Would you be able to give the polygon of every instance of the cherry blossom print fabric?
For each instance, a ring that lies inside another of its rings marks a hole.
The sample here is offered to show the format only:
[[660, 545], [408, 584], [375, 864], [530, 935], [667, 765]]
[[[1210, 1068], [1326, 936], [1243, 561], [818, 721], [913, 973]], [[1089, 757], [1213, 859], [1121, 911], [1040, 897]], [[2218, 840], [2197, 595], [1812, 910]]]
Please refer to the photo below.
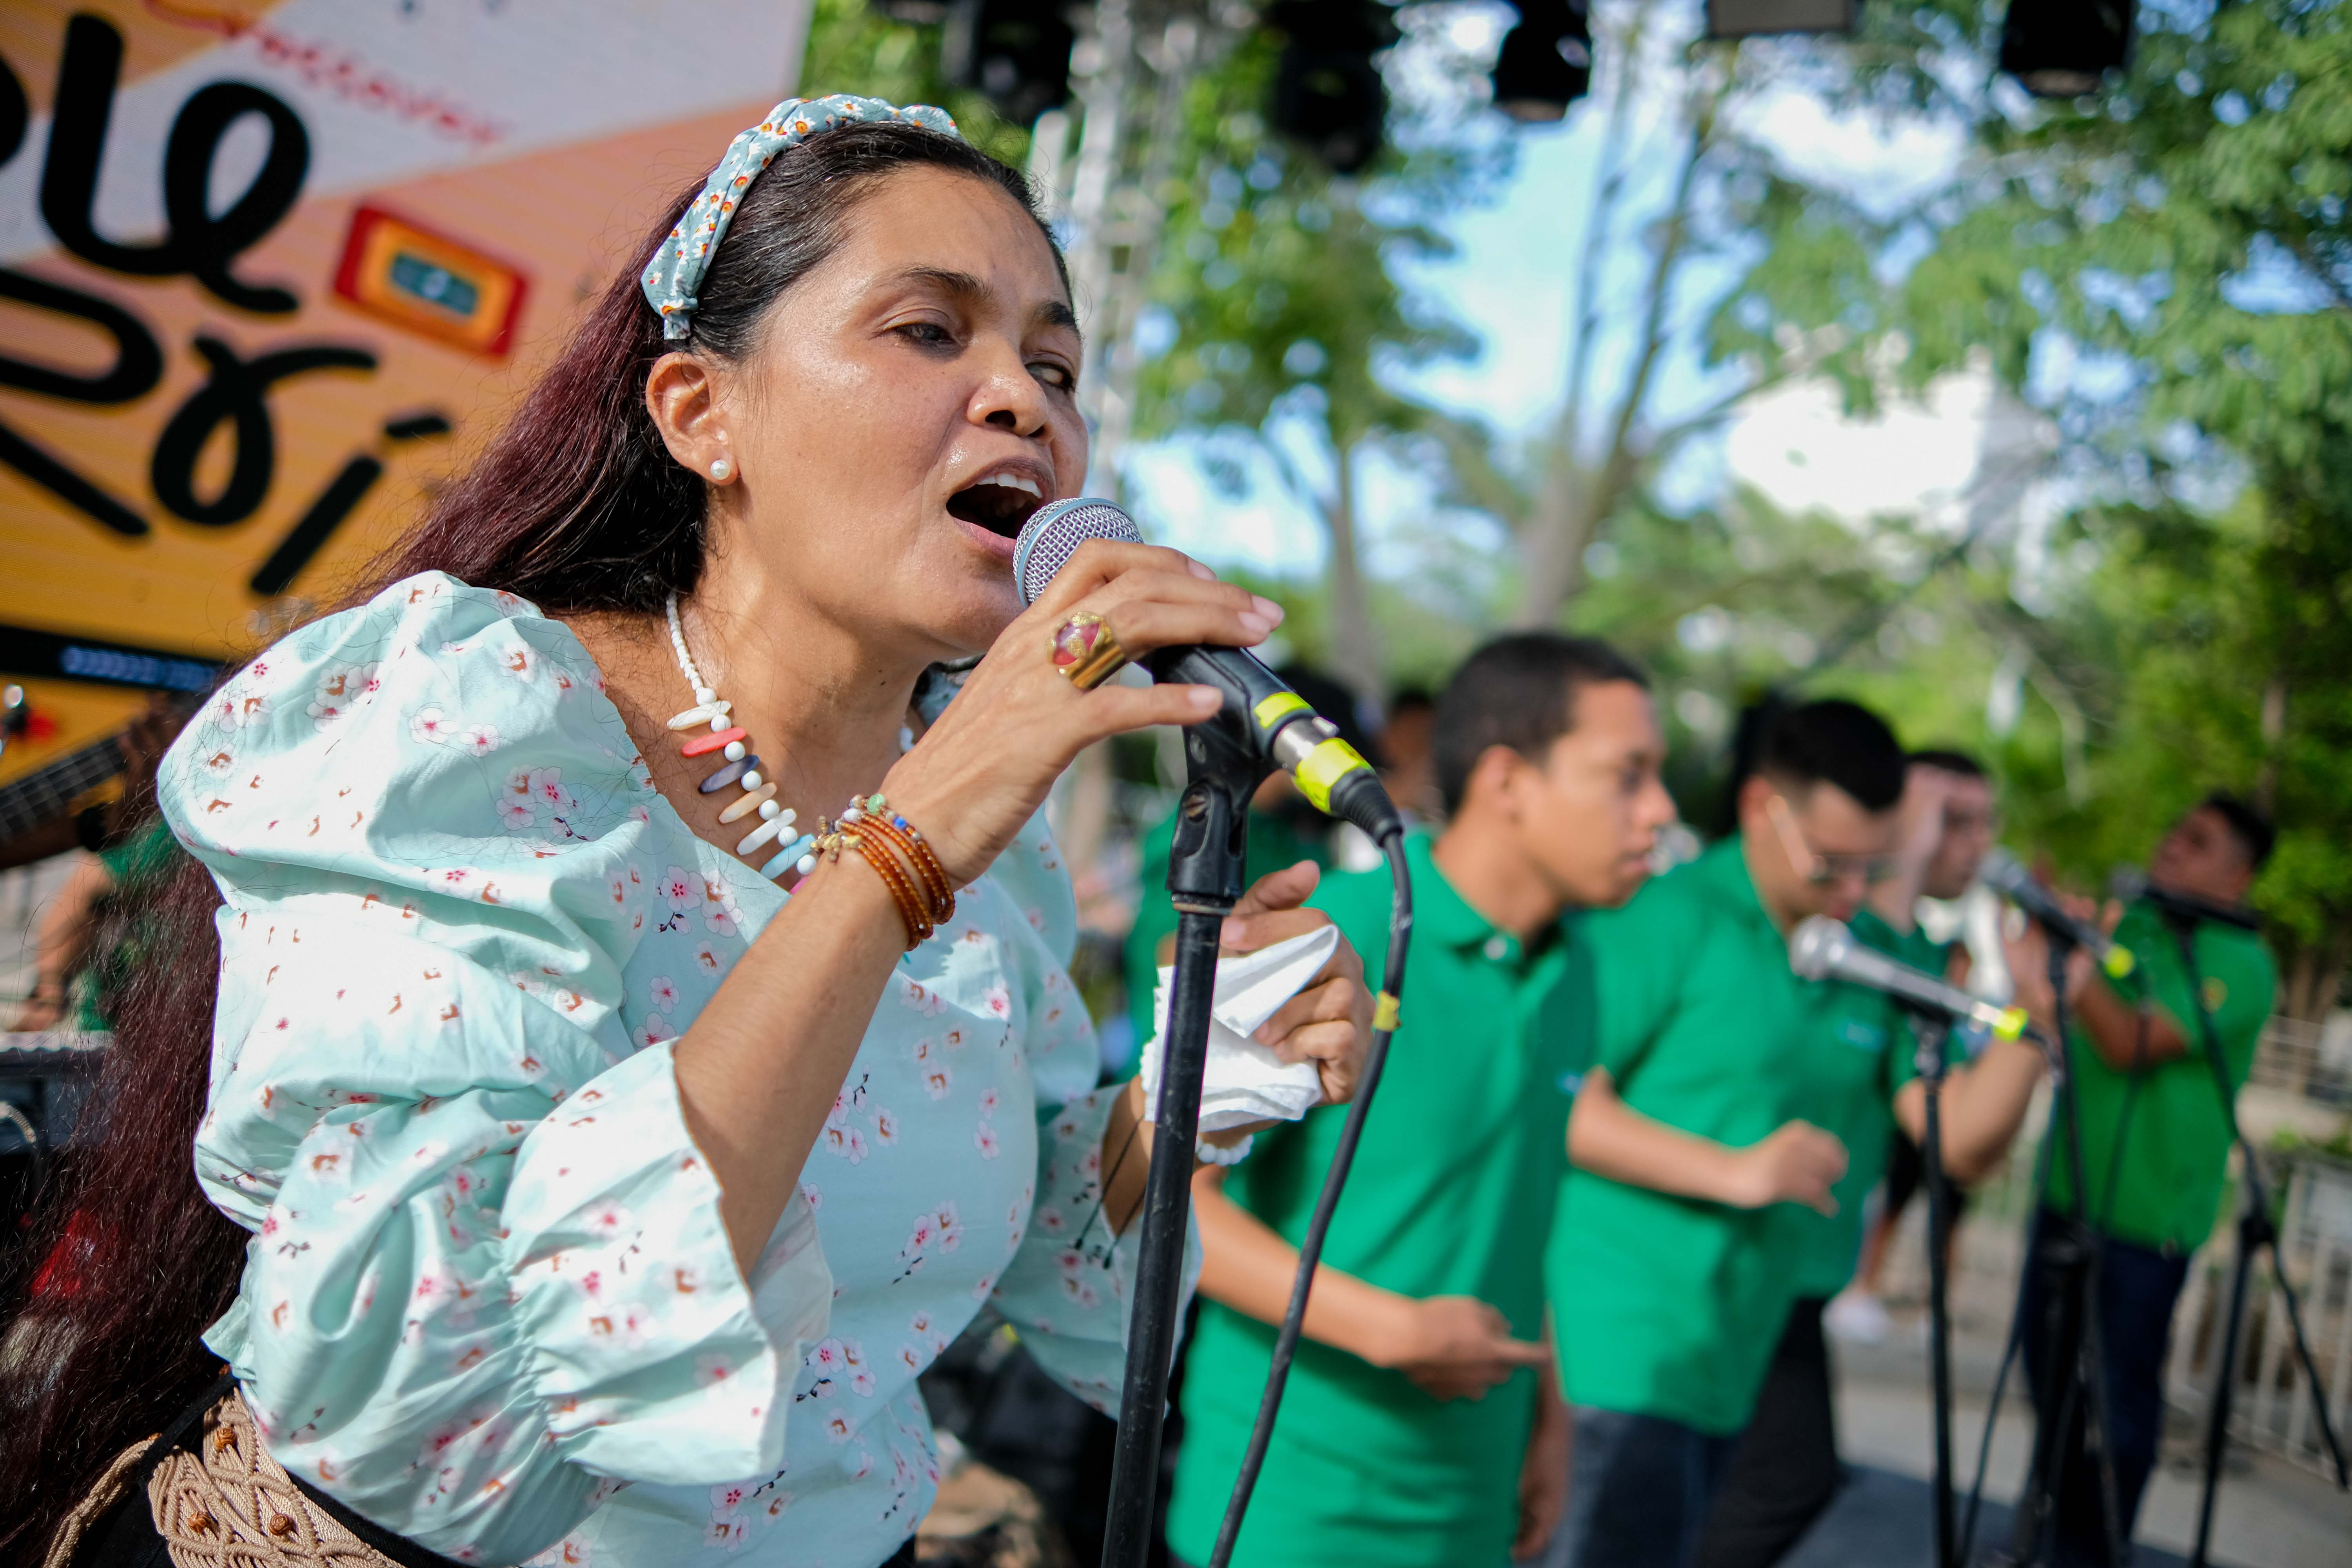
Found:
[[895, 1552], [930, 1505], [938, 1460], [916, 1376], [967, 1327], [1008, 1320], [1043, 1366], [1086, 1399], [1116, 1413], [1135, 1237], [1113, 1240], [1100, 1213], [1101, 1142], [1115, 1090], [1095, 1091], [1097, 1045], [1065, 967], [1076, 935], [1070, 883], [1041, 819], [959, 901], [958, 918], [899, 964], [776, 1231], [746, 1279], [718, 1220], [718, 1187], [683, 1124], [669, 1052], [787, 896], [693, 834], [654, 788], [585, 649], [526, 602], [430, 574], [294, 633], [236, 675], [166, 757], [160, 790], [173, 828], [221, 887], [222, 966], [209, 1105], [194, 1152], [207, 1195], [253, 1236], [237, 1302], [205, 1338], [239, 1375], [272, 1452], [289, 1470], [384, 1526], [461, 1562], [639, 1564], [732, 1560], [866, 1568]]

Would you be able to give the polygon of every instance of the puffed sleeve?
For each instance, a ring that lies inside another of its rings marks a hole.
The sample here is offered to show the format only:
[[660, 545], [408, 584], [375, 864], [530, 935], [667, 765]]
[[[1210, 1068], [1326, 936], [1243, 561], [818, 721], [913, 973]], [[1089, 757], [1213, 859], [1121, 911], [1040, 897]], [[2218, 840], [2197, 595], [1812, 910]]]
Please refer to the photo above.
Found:
[[832, 1286], [805, 1205], [791, 1207], [746, 1280], [718, 1217], [719, 1188], [684, 1127], [662, 1016], [624, 1023], [621, 971], [646, 924], [655, 795], [590, 659], [565, 628], [516, 599], [432, 575], [413, 579], [281, 641], [234, 679], [166, 757], [160, 790], [173, 829], [220, 884], [222, 963], [209, 1105], [194, 1150], [199, 1178], [215, 1205], [253, 1233], [236, 1307], [206, 1337], [233, 1363], [278, 1459], [366, 1517], [459, 1561], [518, 1562], [565, 1533], [619, 1482], [717, 1483], [777, 1468], [801, 1347], [823, 1336]]
[[[990, 1300], [993, 1313], [1013, 1325], [1034, 1359], [1053, 1377], [1097, 1409], [1118, 1417], [1141, 1226], [1115, 1237], [1103, 1208], [1103, 1139], [1123, 1084], [1097, 1089], [1099, 1048], [1083, 1001], [1067, 975], [1077, 930], [1072, 885], [1041, 814], [992, 868], [991, 880], [1015, 903], [1032, 939], [1021, 949], [1027, 994], [1027, 1050], [1037, 1096], [1039, 1168], [1030, 1223]], [[1179, 1316], [1196, 1286], [1202, 1257], [1196, 1228], [1188, 1222]], [[1143, 1159], [1139, 1140], [1124, 1156], [1134, 1163]]]

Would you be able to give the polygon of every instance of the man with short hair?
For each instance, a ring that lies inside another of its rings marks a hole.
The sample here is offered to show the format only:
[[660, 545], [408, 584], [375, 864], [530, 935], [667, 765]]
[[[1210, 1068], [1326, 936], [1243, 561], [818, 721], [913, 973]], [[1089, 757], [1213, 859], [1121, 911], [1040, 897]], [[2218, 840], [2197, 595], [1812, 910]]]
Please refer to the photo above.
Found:
[[1564, 1392], [1575, 1411], [1577, 1454], [1566, 1521], [1547, 1559], [1550, 1568], [1686, 1568], [1740, 1432], [1747, 1426], [1790, 1301], [1789, 1279], [1810, 1210], [1829, 1211], [1848, 1152], [1818, 1124], [1806, 1059], [1825, 1030], [1886, 1031], [1885, 1005], [1851, 988], [1800, 980], [1788, 966], [1788, 934], [1811, 914], [1851, 919], [1895, 848], [1904, 755], [1882, 721], [1851, 701], [1808, 702], [1778, 715], [1761, 738], [1753, 773], [1736, 787], [1738, 832], [1653, 883], [1622, 910], [1588, 918], [1578, 930], [1596, 983], [1594, 1064], [1585, 1075], [1570, 1118], [1570, 1161], [1549, 1248], [1548, 1279]]
[[[2080, 1326], [2069, 1306], [2064, 1258], [2083, 1252], [2063, 1243], [2077, 1218], [2097, 1233], [2099, 1289], [2096, 1308], [2105, 1364], [2107, 1431], [2122, 1532], [2127, 1542], [2162, 1433], [2163, 1371], [2174, 1308], [2192, 1255], [2215, 1227], [2229, 1157], [2233, 1095], [2244, 1083], [2275, 992], [2275, 968], [2256, 933], [2209, 921], [2194, 928], [2192, 973], [2161, 909], [2144, 897], [2123, 912], [2114, 937], [2136, 957], [2134, 974], [2115, 983], [2079, 952], [2067, 974], [2073, 1024], [2068, 1043], [2089, 1203], [2078, 1205], [2064, 1127], [2057, 1125], [2046, 1207], [2038, 1217], [2024, 1302], [2028, 1373], [2038, 1405], [2053, 1392], [2050, 1379], [2074, 1365]], [[2242, 905], [2272, 850], [2275, 833], [2267, 815], [2236, 796], [2217, 792], [2184, 815], [2162, 840], [2147, 870], [2152, 887], [2224, 906]], [[2056, 1488], [2055, 1562], [2062, 1568], [2108, 1562], [2095, 1464], [2084, 1455], [2082, 1403], [2078, 1398]], [[2200, 994], [2215, 1025], [2232, 1100], [2225, 1102], [2206, 1054], [2197, 1014]]]
[[[1948, 749], [1916, 751], [1910, 754], [1904, 803], [1904, 843], [1914, 846], [1916, 835], [1933, 836], [1915, 878], [1899, 874], [1871, 891], [1866, 908], [1884, 921], [1895, 942], [1875, 943], [1893, 957], [1965, 984], [1969, 963], [1967, 948], [1933, 942], [1917, 921], [1916, 906], [1921, 898], [1952, 903], [1965, 896], [1976, 880], [1983, 857], [1993, 842], [1996, 816], [1991, 783], [1978, 760], [1965, 752]], [[1871, 1344], [1883, 1342], [1891, 1325], [1878, 1294], [1881, 1271], [1907, 1205], [1924, 1182], [1923, 1158], [1917, 1143], [1898, 1124], [1885, 1152], [1882, 1199], [1867, 1228], [1853, 1279], [1823, 1312], [1824, 1328], [1833, 1338]], [[1950, 1220], [1955, 1230], [1966, 1213], [1968, 1192], [1947, 1181]], [[1871, 931], [1858, 916], [1857, 931], [1867, 939]]]
[[[1836, 1135], [1850, 1154], [1845, 1174], [1832, 1187], [1830, 1212], [1793, 1211], [1799, 1237], [1787, 1279], [1794, 1296], [1749, 1423], [1739, 1441], [1694, 1556], [1698, 1568], [1769, 1568], [1790, 1549], [1833, 1497], [1840, 1479], [1828, 1346], [1823, 1332], [1825, 1308], [1854, 1274], [1866, 1198], [1885, 1167], [1892, 1141], [1915, 1139], [1925, 1128], [1925, 1090], [1916, 1080], [1916, 1038], [1904, 1020], [1840, 1008], [1799, 1064], [1807, 1086], [1803, 1114]], [[1912, 753], [1906, 767], [1895, 852], [1849, 922], [1857, 939], [1911, 966], [1942, 977], [1948, 971], [1948, 951], [1920, 930], [1916, 907], [1920, 897], [1953, 900], [1969, 890], [1991, 839], [1992, 803], [1989, 782], [1974, 759], [1949, 751]], [[2042, 1053], [2029, 1042], [1981, 1040], [1981, 1055], [1949, 1073], [1941, 1095], [1941, 1157], [1949, 1184], [1978, 1179], [1992, 1169], [2013, 1138], [2042, 1073]]]
[[[1408, 838], [1416, 919], [1400, 1023], [1345, 1194], [1332, 1223], [1262, 1479], [1233, 1561], [1244, 1568], [1498, 1568], [1550, 1536], [1567, 1474], [1567, 1412], [1549, 1384], [1540, 1254], [1565, 1162], [1565, 1130], [1590, 983], [1575, 969], [1563, 911], [1622, 903], [1643, 882], [1658, 833], [1675, 815], [1659, 779], [1664, 742], [1641, 670], [1599, 641], [1537, 632], [1501, 638], [1471, 656], [1440, 698], [1432, 748], [1448, 822], [1442, 835]], [[1307, 1223], [1346, 1114], [1319, 1110], [1260, 1133], [1247, 1160], [1196, 1176], [1193, 1198], [1205, 1256], [1181, 1400], [1185, 1429], [1167, 1529], [1178, 1561], [1205, 1563], [1248, 1439]], [[1312, 900], [1379, 966], [1391, 911], [1387, 874], [1329, 874]]]

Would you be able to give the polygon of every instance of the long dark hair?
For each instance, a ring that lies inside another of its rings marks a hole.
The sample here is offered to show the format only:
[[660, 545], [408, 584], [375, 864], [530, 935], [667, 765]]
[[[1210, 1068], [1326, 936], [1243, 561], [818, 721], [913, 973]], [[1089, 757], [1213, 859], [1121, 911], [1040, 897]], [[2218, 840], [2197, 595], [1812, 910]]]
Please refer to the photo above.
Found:
[[[109, 934], [137, 941], [141, 958], [102, 1006], [115, 1031], [94, 1099], [102, 1119], [96, 1142], [44, 1198], [1, 1302], [23, 1303], [0, 1346], [0, 1478], [13, 1492], [13, 1517], [0, 1521], [0, 1554], [37, 1559], [61, 1520], [121, 1448], [155, 1431], [218, 1374], [198, 1335], [235, 1300], [248, 1237], [207, 1203], [195, 1181], [191, 1151], [207, 1097], [218, 950], [213, 918], [222, 900], [205, 868], [184, 856], [151, 891], [121, 900]], [[898, 122], [841, 127], [786, 152], [751, 186], [701, 286], [689, 339], [672, 343], [638, 289], [638, 274], [700, 187], [683, 191], [472, 468], [440, 490], [428, 514], [377, 563], [348, 603], [427, 569], [521, 595], [551, 611], [659, 611], [668, 593], [694, 587], [704, 553], [704, 482], [671, 459], [643, 402], [647, 371], [663, 353], [678, 347], [739, 363], [756, 352], [777, 299], [839, 248], [853, 208], [892, 172], [920, 165], [964, 174], [1003, 190], [1052, 238], [1023, 174], [956, 139]]]

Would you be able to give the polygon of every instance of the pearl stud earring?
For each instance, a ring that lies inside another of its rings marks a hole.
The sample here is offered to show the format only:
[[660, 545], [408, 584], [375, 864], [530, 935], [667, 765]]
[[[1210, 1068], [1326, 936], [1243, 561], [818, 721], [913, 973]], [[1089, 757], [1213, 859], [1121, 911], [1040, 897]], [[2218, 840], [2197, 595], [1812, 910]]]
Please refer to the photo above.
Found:
[[724, 482], [730, 476], [732, 470], [730, 462], [723, 458], [712, 461], [709, 466], [710, 478], [715, 481]]

